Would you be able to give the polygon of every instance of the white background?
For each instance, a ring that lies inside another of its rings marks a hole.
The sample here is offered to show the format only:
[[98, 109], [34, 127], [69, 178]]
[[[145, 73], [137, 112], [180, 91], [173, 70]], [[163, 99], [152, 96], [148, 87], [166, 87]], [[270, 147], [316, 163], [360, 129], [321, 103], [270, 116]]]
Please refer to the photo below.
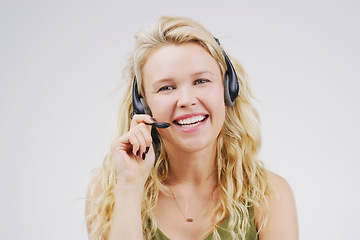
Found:
[[227, 51], [241, 61], [250, 76], [262, 122], [263, 140], [262, 159], [268, 168], [286, 178], [293, 188], [297, 200], [301, 239], [359, 239], [357, 232], [360, 212], [359, 170], [360, 102], [359, 91], [360, 33], [360, 5], [358, 1], [307, 0], [303, 1], [259, 1], [111, 1], [8, 1], [0, 0], [0, 191], [0, 239], [35, 239], [39, 240], [60, 239], [87, 239], [82, 223], [84, 214], [84, 197], [92, 169], [100, 165], [109, 144], [119, 93], [113, 91], [119, 86], [122, 68], [127, 55], [133, 45], [133, 35], [140, 28], [149, 26], [154, 19], [161, 15], [178, 15], [187, 16], [199, 21], [221, 40]]

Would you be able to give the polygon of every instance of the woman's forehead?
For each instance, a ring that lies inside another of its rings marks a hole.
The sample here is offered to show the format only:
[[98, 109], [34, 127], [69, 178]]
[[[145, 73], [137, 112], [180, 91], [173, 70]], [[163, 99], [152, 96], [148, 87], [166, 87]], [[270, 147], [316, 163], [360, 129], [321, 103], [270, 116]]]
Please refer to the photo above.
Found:
[[200, 44], [194, 43], [187, 43], [176, 45], [174, 44], [161, 47], [154, 50], [150, 53], [143, 67], [143, 75], [145, 78], [149, 77], [158, 79], [165, 78], [170, 75], [177, 73], [181, 73], [194, 75], [203, 72], [217, 72], [221, 70], [217, 62]]

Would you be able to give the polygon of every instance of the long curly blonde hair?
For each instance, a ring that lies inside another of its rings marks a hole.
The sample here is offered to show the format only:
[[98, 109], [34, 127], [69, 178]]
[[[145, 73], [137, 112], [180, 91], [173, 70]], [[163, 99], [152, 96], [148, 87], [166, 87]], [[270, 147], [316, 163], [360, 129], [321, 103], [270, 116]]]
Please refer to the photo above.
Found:
[[[234, 59], [230, 57], [239, 78], [240, 92], [233, 107], [226, 107], [226, 115], [224, 124], [217, 140], [217, 157], [216, 162], [219, 193], [219, 200], [212, 211], [216, 221], [213, 230], [214, 239], [220, 239], [217, 229], [222, 221], [229, 215], [229, 231], [233, 239], [244, 239], [250, 223], [250, 208], [257, 208], [260, 218], [258, 220], [260, 229], [266, 222], [264, 213], [269, 193], [269, 181], [264, 167], [258, 156], [261, 143], [260, 124], [258, 114], [251, 102], [253, 98], [245, 72], [241, 65]], [[180, 44], [190, 42], [198, 43], [207, 50], [218, 63], [224, 76], [226, 69], [226, 63], [222, 49], [211, 34], [200, 24], [190, 19], [182, 17], [165, 17], [160, 18], [155, 22], [150, 30], [142, 30], [135, 35], [135, 49], [132, 53], [124, 70], [124, 78], [127, 89], [119, 111], [117, 125], [116, 138], [130, 130], [131, 114], [133, 112], [131, 91], [133, 78], [137, 76], [139, 92], [143, 94], [142, 79], [142, 69], [151, 51], [162, 46], [170, 44]], [[92, 184], [93, 192], [96, 185], [101, 187], [102, 193], [94, 198], [88, 199], [90, 207], [86, 218], [90, 239], [107, 239], [110, 228], [114, 205], [113, 191], [117, 180], [117, 174], [114, 167], [110, 151], [105, 158], [96, 183]], [[159, 192], [165, 190], [165, 183], [169, 174], [168, 160], [163, 145], [161, 137], [156, 131], [152, 132], [156, 159], [154, 166], [145, 184], [142, 203], [142, 216], [144, 237], [149, 240], [155, 234], [157, 226], [153, 216], [153, 210], [157, 202]], [[94, 196], [91, 192], [88, 196]]]

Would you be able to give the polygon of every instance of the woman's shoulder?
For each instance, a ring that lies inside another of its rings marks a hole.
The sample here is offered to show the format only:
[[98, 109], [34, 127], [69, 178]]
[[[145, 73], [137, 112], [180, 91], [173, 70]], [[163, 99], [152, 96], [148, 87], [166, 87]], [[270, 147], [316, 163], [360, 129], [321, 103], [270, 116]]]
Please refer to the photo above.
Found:
[[293, 192], [290, 185], [287, 180], [283, 177], [271, 171], [267, 170], [268, 178], [269, 176], [270, 185], [272, 186], [273, 190], [273, 192], [282, 195], [287, 195], [285, 196], [293, 195]]
[[[264, 238], [267, 239], [275, 239], [279, 240], [283, 239], [289, 240], [298, 239], [298, 224], [296, 206], [294, 194], [290, 185], [286, 179], [281, 176], [270, 171], [267, 172], [269, 178], [270, 188], [270, 192], [269, 196], [267, 200], [267, 207], [264, 213], [267, 220], [265, 224], [261, 230], [259, 234], [260, 239]], [[256, 210], [255, 208], [255, 218], [257, 218]]]

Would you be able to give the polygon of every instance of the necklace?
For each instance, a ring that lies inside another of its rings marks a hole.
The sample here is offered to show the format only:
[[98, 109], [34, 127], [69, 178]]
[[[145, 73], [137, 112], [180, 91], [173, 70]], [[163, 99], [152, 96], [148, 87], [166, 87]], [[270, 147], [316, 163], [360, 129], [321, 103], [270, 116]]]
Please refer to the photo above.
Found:
[[198, 213], [195, 217], [186, 217], [186, 216], [182, 209], [181, 208], [176, 196], [173, 190], [170, 185], [169, 187], [175, 200], [178, 207], [185, 220], [185, 221], [189, 222], [193, 222], [200, 214], [202, 212], [208, 201], [213, 194], [215, 190], [217, 185], [216, 184], [214, 188], [211, 192], [204, 203], [202, 207]]

